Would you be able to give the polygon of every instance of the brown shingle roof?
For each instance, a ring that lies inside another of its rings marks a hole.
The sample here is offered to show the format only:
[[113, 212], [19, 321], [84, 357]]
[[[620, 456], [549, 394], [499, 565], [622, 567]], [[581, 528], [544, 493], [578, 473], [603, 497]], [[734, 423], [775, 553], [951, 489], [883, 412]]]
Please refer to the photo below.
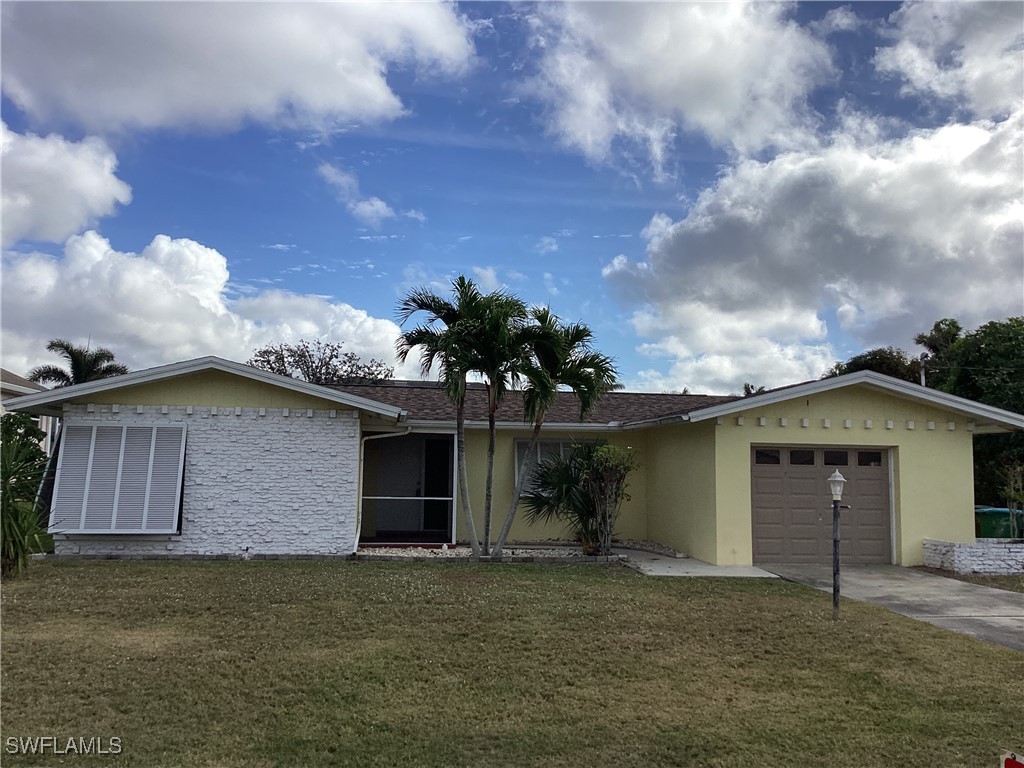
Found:
[[31, 389], [35, 391], [45, 391], [46, 387], [32, 381], [0, 367], [0, 382]]
[[[610, 422], [632, 423], [687, 413], [694, 410], [738, 399], [736, 396], [723, 396], [613, 392], [605, 395], [583, 421], [589, 424], [606, 424]], [[441, 420], [455, 420], [455, 410], [436, 381], [390, 381], [370, 384], [356, 384], [334, 385], [336, 389], [407, 410], [410, 419]], [[559, 393], [558, 401], [546, 416], [546, 423], [579, 423], [579, 403], [570, 392]], [[470, 421], [485, 421], [487, 417], [486, 392], [482, 384], [470, 384], [467, 393], [466, 419]], [[522, 399], [515, 393], [509, 393], [498, 412], [498, 420], [502, 422], [523, 422]]]

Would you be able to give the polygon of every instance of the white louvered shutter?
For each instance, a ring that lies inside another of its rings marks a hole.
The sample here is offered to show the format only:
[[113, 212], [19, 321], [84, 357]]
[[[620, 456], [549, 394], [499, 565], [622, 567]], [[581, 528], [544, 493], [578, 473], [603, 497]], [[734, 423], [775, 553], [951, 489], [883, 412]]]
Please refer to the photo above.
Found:
[[50, 530], [56, 532], [101, 533], [172, 533], [178, 530], [185, 443], [184, 425], [126, 426], [103, 425], [99, 426], [68, 425], [62, 442], [51, 514]]
[[129, 426], [125, 428], [124, 452], [115, 521], [117, 528], [128, 530], [143, 529], [146, 495], [149, 479], [149, 462], [153, 431], [151, 427], [139, 427]]
[[146, 527], [150, 529], [172, 529], [176, 527], [181, 485], [181, 476], [184, 441], [183, 430], [179, 427], [156, 427], [153, 448], [152, 465]]
[[108, 531], [111, 527], [111, 517], [114, 498], [117, 490], [119, 461], [122, 439], [123, 428], [119, 426], [100, 426], [95, 428], [88, 486], [83, 509], [84, 513], [81, 529], [92, 531]]
[[65, 425], [60, 450], [58, 470], [59, 481], [55, 487], [51, 509], [50, 526], [51, 530], [77, 529], [81, 527], [82, 504], [85, 493], [93, 431], [92, 426], [79, 426]]

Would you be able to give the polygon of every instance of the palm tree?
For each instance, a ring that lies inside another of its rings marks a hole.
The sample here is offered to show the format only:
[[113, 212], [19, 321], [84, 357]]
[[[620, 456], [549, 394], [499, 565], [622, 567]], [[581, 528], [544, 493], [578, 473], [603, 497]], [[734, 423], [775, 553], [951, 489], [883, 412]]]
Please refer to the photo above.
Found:
[[427, 322], [402, 334], [395, 345], [398, 361], [402, 364], [414, 348], [421, 347], [420, 366], [424, 376], [429, 375], [436, 364], [439, 368], [439, 379], [448, 398], [456, 407], [457, 453], [457, 468], [460, 499], [466, 516], [470, 543], [474, 557], [480, 557], [481, 551], [469, 498], [465, 448], [465, 414], [466, 378], [471, 369], [470, 350], [466, 337], [470, 329], [484, 312], [486, 301], [474, 283], [460, 275], [452, 284], [453, 302], [425, 289], [414, 289], [399, 302], [398, 317], [403, 325], [417, 312], [427, 313]]
[[526, 305], [518, 298], [503, 292], [488, 294], [489, 305], [473, 339], [472, 370], [483, 376], [487, 395], [488, 419], [488, 447], [485, 492], [483, 555], [490, 555], [493, 496], [493, 476], [496, 435], [496, 412], [509, 390], [515, 387], [524, 371], [529, 366], [530, 350], [536, 329], [527, 325], [528, 315]]
[[580, 404], [580, 420], [584, 419], [604, 394], [618, 388], [614, 360], [593, 350], [593, 335], [589, 327], [580, 323], [564, 324], [547, 308], [535, 308], [531, 313], [536, 324], [531, 335], [531, 353], [529, 362], [520, 373], [526, 383], [523, 393], [525, 418], [533, 423], [533, 431], [520, 468], [508, 513], [493, 550], [493, 556], [499, 557], [515, 518], [529, 471], [530, 462], [535, 452], [547, 413], [557, 400], [559, 389], [566, 388], [574, 394]]
[[[461, 496], [475, 556], [489, 555], [496, 423], [496, 412], [506, 393], [516, 382], [525, 363], [532, 331], [527, 329], [527, 308], [521, 300], [501, 290], [482, 295], [473, 281], [461, 275], [452, 282], [454, 303], [425, 289], [412, 290], [399, 304], [399, 319], [403, 324], [416, 312], [424, 311], [429, 316], [426, 323], [402, 335], [397, 344], [398, 360], [403, 362], [414, 347], [421, 347], [421, 370], [427, 375], [435, 364], [439, 364], [442, 384], [450, 400], [457, 406], [458, 458]], [[464, 447], [464, 411], [467, 375], [478, 372], [484, 379], [488, 405], [489, 437], [482, 550], [478, 550], [475, 525], [469, 504]], [[438, 323], [445, 325], [443, 330], [437, 327]]]
[[68, 364], [67, 370], [55, 365], [45, 365], [36, 367], [29, 372], [28, 379], [38, 383], [50, 383], [59, 388], [124, 374], [128, 373], [128, 368], [124, 365], [114, 362], [115, 358], [114, 353], [104, 347], [91, 350], [87, 347], [80, 347], [67, 340], [61, 339], [52, 339], [45, 349], [64, 358]]

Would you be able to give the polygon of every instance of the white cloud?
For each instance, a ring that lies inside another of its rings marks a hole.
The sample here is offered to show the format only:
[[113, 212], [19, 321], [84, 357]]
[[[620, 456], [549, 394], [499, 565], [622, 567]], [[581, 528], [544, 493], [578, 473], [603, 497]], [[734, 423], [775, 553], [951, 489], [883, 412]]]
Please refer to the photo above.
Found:
[[968, 105], [977, 116], [1001, 118], [1019, 109], [1024, 99], [1024, 32], [1024, 5], [1012, 2], [937, 3], [907, 3], [890, 16], [894, 43], [877, 51], [874, 62], [879, 72], [895, 75], [904, 80], [903, 93], [952, 100]]
[[534, 16], [535, 46], [540, 55], [539, 70], [526, 91], [545, 104], [549, 130], [566, 145], [599, 162], [609, 161], [617, 147], [644, 151], [656, 176], [663, 175], [672, 138], [680, 129], [700, 133], [715, 144], [744, 153], [770, 147], [791, 148], [813, 143], [817, 120], [806, 99], [813, 88], [832, 77], [833, 69], [827, 44], [788, 18], [792, 6], [778, 3], [570, 3], [544, 6], [538, 21]]
[[808, 25], [811, 30], [821, 36], [826, 36], [840, 32], [848, 32], [855, 31], [865, 23], [853, 12], [848, 5], [831, 9], [819, 20], [812, 22]]
[[354, 202], [349, 204], [348, 208], [351, 214], [359, 221], [375, 229], [379, 228], [383, 221], [395, 217], [395, 213], [388, 204], [377, 197], [372, 197], [367, 199]]
[[274, 243], [263, 247], [273, 250], [282, 251], [288, 251], [292, 250], [296, 247], [295, 244]]
[[44, 137], [31, 134], [17, 134], [0, 121], [0, 151], [2, 155], [2, 217], [3, 243], [5, 247], [21, 239], [60, 242], [104, 216], [113, 215], [118, 204], [127, 205], [131, 200], [131, 187], [116, 176], [117, 158], [104, 141], [95, 137], [88, 137], [79, 142], [73, 142], [54, 134]]
[[358, 180], [354, 174], [327, 163], [323, 163], [317, 168], [318, 173], [334, 190], [339, 201], [345, 204], [347, 209], [353, 217], [362, 223], [377, 230], [385, 220], [395, 217], [395, 212], [390, 206], [378, 197], [373, 197], [361, 199]]
[[864, 142], [842, 135], [821, 152], [786, 152], [767, 162], [743, 159], [701, 194], [684, 218], [675, 222], [663, 214], [655, 215], [643, 233], [648, 242], [647, 260], [637, 263], [619, 255], [602, 272], [619, 294], [646, 307], [633, 316], [636, 332], [654, 341], [645, 349], [668, 356], [673, 388], [735, 391], [744, 380], [771, 385], [819, 376], [831, 361], [825, 341], [827, 316], [834, 311], [845, 334], [868, 346], [892, 344], [910, 348], [913, 336], [943, 317], [957, 317], [967, 326], [1021, 312], [1024, 281], [1021, 248], [1024, 221], [1022, 111], [1000, 124], [984, 121], [911, 132], [905, 138]]
[[28, 4], [5, 7], [3, 19], [2, 83], [4, 92], [26, 113], [43, 120], [70, 118], [93, 131], [167, 127], [234, 128], [248, 121], [326, 131], [352, 122], [394, 119], [406, 111], [386, 80], [389, 67], [416, 67], [420, 75], [456, 76], [467, 70], [473, 57], [472, 26], [448, 3], [131, 3]]
[[[393, 343], [400, 329], [390, 320], [375, 318], [350, 305], [319, 296], [297, 294], [277, 289], [246, 291], [246, 296], [230, 301], [228, 264], [221, 254], [194, 241], [159, 235], [139, 254], [114, 251], [107, 239], [91, 231], [69, 239], [60, 258], [42, 254], [5, 253], [3, 267], [3, 366], [22, 373], [35, 365], [52, 361], [44, 349], [49, 338], [62, 337], [111, 348], [130, 367], [139, 368], [212, 354], [244, 362], [255, 347], [272, 342], [293, 342], [303, 337], [344, 341], [347, 349], [364, 356], [394, 361]], [[415, 376], [415, 368], [409, 365], [397, 375]]]
[[559, 247], [556, 238], [549, 236], [542, 236], [534, 246], [534, 250], [541, 255], [545, 255], [549, 253], [557, 252]]
[[483, 292], [488, 293], [496, 291], [502, 288], [504, 284], [498, 277], [495, 268], [491, 266], [483, 267], [478, 267], [474, 266], [472, 269], [477, 284]]
[[417, 221], [422, 224], [428, 220], [426, 216], [420, 209], [411, 209], [402, 212], [403, 216]]
[[554, 276], [548, 272], [543, 273], [543, 280], [545, 288], [550, 296], [557, 296], [560, 292], [555, 282]]

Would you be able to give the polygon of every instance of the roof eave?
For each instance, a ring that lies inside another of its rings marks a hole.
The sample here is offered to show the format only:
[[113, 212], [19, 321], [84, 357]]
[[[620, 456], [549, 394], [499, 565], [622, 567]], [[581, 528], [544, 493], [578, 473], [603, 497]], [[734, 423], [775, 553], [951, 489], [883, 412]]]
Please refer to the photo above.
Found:
[[403, 409], [330, 388], [278, 375], [222, 358], [209, 356], [137, 371], [114, 377], [18, 397], [4, 402], [5, 407], [13, 410], [60, 416], [62, 403], [83, 398], [89, 395], [160, 381], [177, 376], [212, 370], [230, 373], [274, 386], [308, 395], [403, 422], [409, 414]]
[[927, 403], [979, 420], [976, 431], [987, 432], [1024, 431], [1024, 416], [943, 392], [869, 371], [861, 371], [749, 397], [707, 408], [694, 410], [689, 413], [689, 420], [695, 422], [711, 419], [849, 386], [866, 385], [900, 397]]

